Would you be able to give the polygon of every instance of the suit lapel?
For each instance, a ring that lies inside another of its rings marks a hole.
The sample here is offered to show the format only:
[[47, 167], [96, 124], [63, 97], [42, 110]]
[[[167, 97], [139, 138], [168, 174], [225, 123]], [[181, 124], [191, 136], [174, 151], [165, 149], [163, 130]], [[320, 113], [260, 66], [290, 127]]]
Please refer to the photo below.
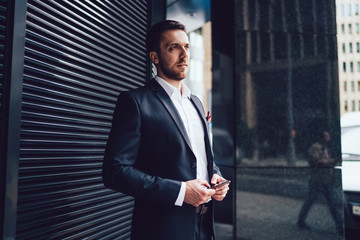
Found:
[[190, 149], [192, 149], [189, 137], [187, 133], [184, 125], [179, 114], [167, 93], [165, 91], [156, 81], [156, 80], [152, 79], [149, 84], [155, 95], [160, 101], [164, 106], [172, 118], [181, 134]]
[[192, 94], [190, 98], [190, 99], [193, 104], [195, 107], [200, 117], [202, 123], [205, 128], [206, 125], [206, 129], [204, 130], [208, 130], [207, 127], [205, 116], [206, 115], [202, 114], [203, 110], [202, 112], [202, 106], [200, 104], [199, 100], [197, 100]]
[[212, 158], [213, 158], [213, 154], [210, 142], [209, 131], [208, 125], [206, 120], [205, 118], [205, 114], [203, 111], [202, 104], [201, 106], [200, 100], [199, 100], [195, 97], [192, 94], [190, 99], [193, 104], [195, 107], [198, 113], [200, 118], [203, 125], [204, 130], [205, 134], [205, 142], [206, 150], [208, 154], [208, 159], [210, 159], [209, 156]]

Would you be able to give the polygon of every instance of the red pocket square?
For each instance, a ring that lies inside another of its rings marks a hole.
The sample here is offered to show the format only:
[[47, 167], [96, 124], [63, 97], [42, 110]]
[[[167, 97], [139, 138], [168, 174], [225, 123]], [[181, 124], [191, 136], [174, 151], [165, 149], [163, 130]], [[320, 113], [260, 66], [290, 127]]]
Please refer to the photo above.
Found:
[[208, 123], [211, 121], [212, 115], [211, 116], [209, 110], [207, 113], [206, 119]]

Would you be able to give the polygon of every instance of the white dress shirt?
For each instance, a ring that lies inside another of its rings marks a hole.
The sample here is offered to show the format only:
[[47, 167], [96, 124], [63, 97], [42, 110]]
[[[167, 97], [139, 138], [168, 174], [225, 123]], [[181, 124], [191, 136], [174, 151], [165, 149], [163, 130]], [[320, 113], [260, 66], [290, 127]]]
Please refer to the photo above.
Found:
[[[181, 91], [167, 82], [163, 79], [156, 75], [155, 79], [163, 88], [169, 96], [176, 108], [181, 118], [184, 125], [191, 144], [191, 147], [196, 158], [196, 165], [197, 179], [209, 181], [209, 177], [207, 169], [207, 159], [205, 147], [205, 137], [204, 128], [199, 115], [195, 107], [190, 99], [191, 93], [190, 89], [181, 81]], [[185, 197], [186, 183], [182, 182], [181, 188], [177, 199], [174, 205], [182, 206]]]

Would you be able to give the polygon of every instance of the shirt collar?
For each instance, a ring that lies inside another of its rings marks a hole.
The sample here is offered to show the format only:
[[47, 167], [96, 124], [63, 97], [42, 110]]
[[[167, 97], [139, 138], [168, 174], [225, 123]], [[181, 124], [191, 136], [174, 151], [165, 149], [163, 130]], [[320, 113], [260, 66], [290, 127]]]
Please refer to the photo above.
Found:
[[[166, 81], [160, 77], [159, 76], [155, 76], [155, 80], [159, 83], [170, 97], [176, 92], [178, 92], [181, 96], [179, 89], [178, 89], [170, 84]], [[181, 81], [182, 91], [182, 97], [186, 97], [190, 99], [191, 94], [191, 90], [182, 82]]]

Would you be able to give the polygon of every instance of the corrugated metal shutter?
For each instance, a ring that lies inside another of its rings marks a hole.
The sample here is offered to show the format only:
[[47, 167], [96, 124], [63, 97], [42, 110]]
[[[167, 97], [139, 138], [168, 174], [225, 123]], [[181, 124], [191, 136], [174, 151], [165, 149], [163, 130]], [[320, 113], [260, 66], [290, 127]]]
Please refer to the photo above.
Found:
[[[5, 191], [6, 171], [6, 156], [4, 153], [6, 137], [6, 133], [3, 132], [7, 127], [4, 121], [3, 116], [4, 115], [3, 111], [5, 111], [4, 107], [4, 92], [3, 94], [4, 89], [3, 84], [4, 86], [4, 76], [5, 54], [5, 40], [7, 20], [7, 6], [6, 2], [0, 1], [0, 209], [4, 208]], [[0, 227], [0, 236], [3, 236], [3, 223]], [[4, 222], [4, 216], [2, 213], [0, 216], [0, 223]]]
[[4, 77], [5, 51], [5, 36], [6, 32], [7, 16], [7, 2], [5, 1], [0, 1], [0, 123], [2, 123], [3, 103], [3, 91]]
[[101, 177], [102, 160], [106, 142], [111, 125], [112, 115], [117, 96], [122, 91], [144, 85], [147, 75], [147, 60], [145, 46], [145, 35], [148, 28], [149, 6], [148, 1], [45, 1], [28, 1], [26, 32], [24, 83], [22, 113], [22, 124], [21, 147], [19, 167], [19, 182], [17, 228], [17, 239], [129, 239], [133, 199], [104, 188]]

